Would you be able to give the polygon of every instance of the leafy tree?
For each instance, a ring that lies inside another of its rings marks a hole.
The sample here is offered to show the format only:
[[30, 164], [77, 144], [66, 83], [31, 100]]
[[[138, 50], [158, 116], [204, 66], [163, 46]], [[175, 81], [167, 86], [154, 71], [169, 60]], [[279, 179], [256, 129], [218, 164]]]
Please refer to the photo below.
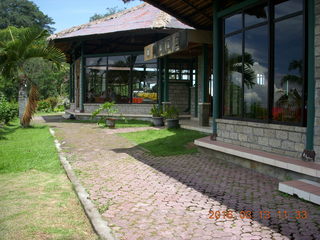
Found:
[[111, 7], [113, 8], [109, 8], [105, 9], [108, 11], [104, 14], [101, 14], [95, 13], [92, 17], [91, 16], [89, 21], [91, 22], [96, 20], [101, 19], [105, 17], [109, 16], [122, 11], [126, 9], [127, 8], [119, 9], [117, 8], [119, 7]]
[[31, 118], [36, 110], [38, 94], [38, 89], [36, 83], [32, 81], [28, 74], [27, 67], [30, 60], [40, 58], [52, 61], [56, 66], [60, 66], [65, 60], [64, 54], [59, 50], [43, 41], [48, 37], [48, 31], [34, 27], [30, 28], [22, 28], [8, 27], [8, 28], [0, 31], [0, 74], [7, 79], [11, 79], [23, 86], [23, 85], [27, 84], [31, 85], [27, 106], [22, 118], [21, 123], [24, 128], [30, 125]]
[[55, 29], [49, 26], [55, 23], [54, 22], [53, 19], [44, 14], [32, 1], [26, 0], [0, 0], [0, 29], [4, 29], [10, 26], [14, 26], [19, 28], [22, 27], [27, 27], [36, 26], [48, 30], [51, 34]]

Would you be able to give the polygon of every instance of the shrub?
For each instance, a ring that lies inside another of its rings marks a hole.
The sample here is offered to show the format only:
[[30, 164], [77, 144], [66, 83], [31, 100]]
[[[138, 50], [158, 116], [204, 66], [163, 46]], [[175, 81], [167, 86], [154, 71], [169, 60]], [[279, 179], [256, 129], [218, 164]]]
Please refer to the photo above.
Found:
[[48, 101], [46, 100], [41, 100], [40, 102], [39, 100], [37, 107], [37, 111], [42, 112], [49, 112], [51, 111], [51, 107]]
[[5, 97], [1, 94], [0, 95], [0, 122], [5, 122], [3, 123], [7, 124], [12, 120], [18, 116], [18, 104], [8, 102]]
[[63, 112], [65, 109], [64, 105], [58, 105], [54, 108], [54, 112]]
[[166, 106], [165, 110], [162, 115], [165, 119], [178, 119], [179, 117], [179, 112], [176, 107], [172, 106]]
[[50, 108], [52, 112], [57, 105], [58, 103], [58, 98], [54, 97], [50, 97], [45, 100], [46, 101], [50, 104]]
[[163, 113], [162, 108], [156, 105], [153, 105], [153, 106], [150, 111], [150, 113], [151, 113], [153, 117], [161, 117]]

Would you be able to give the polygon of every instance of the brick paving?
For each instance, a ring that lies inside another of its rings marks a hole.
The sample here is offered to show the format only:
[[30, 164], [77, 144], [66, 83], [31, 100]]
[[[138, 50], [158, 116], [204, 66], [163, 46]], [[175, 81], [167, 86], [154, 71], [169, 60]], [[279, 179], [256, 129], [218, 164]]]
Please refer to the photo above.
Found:
[[[229, 163], [218, 161], [203, 153], [166, 157], [154, 157], [123, 138], [113, 133], [126, 130], [115, 130], [101, 129], [92, 124], [66, 123], [56, 122], [48, 124], [56, 127], [56, 131], [64, 149], [68, 154], [70, 162], [104, 218], [108, 221], [118, 239], [148, 239], [152, 240], [163, 239], [227, 239], [320, 239], [320, 207], [293, 197], [284, 195], [277, 191], [278, 180]], [[210, 219], [209, 210], [216, 214]], [[304, 219], [295, 219], [304, 217], [305, 212], [309, 215]], [[251, 212], [254, 219], [249, 217]]]

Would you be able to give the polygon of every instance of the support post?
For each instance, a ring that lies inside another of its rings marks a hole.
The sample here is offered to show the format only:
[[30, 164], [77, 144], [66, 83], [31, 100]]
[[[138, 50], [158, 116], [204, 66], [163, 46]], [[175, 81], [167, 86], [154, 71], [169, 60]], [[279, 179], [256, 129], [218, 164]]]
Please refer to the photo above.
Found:
[[169, 100], [169, 67], [168, 58], [166, 55], [164, 58], [164, 76], [164, 98], [162, 104], [164, 108], [165, 110], [167, 105], [168, 107], [171, 104]]
[[210, 103], [208, 103], [209, 90], [208, 85], [209, 85], [208, 78], [208, 66], [209, 68], [208, 59], [208, 46], [207, 44], [203, 44], [202, 49], [202, 58], [200, 62], [201, 66], [201, 101], [198, 105], [199, 109], [198, 111], [199, 121], [199, 126], [209, 126], [209, 113]]
[[80, 112], [84, 112], [84, 108], [85, 90], [85, 64], [84, 51], [84, 47], [82, 42], [81, 46], [81, 50], [80, 65], [80, 100], [79, 98], [80, 106]]
[[307, 110], [307, 121], [306, 140], [306, 144], [305, 149], [302, 154], [302, 159], [306, 161], [315, 161], [314, 140], [314, 132], [315, 110], [315, 65], [314, 61], [315, 61], [315, 20], [315, 0], [308, 0], [307, 3], [308, 15], [307, 13], [308, 21], [308, 67], [307, 65], [308, 71], [308, 87]]
[[219, 79], [220, 73], [220, 67], [219, 62], [220, 64], [219, 41], [219, 24], [218, 20], [219, 20], [217, 13], [218, 7], [218, 0], [216, 0], [215, 2], [214, 0], [213, 13], [213, 83], [212, 81], [213, 87], [213, 103], [212, 130], [213, 130], [211, 139], [216, 141], [217, 135], [217, 124], [216, 120], [219, 116], [220, 112], [220, 93], [219, 95], [220, 87], [220, 83]]

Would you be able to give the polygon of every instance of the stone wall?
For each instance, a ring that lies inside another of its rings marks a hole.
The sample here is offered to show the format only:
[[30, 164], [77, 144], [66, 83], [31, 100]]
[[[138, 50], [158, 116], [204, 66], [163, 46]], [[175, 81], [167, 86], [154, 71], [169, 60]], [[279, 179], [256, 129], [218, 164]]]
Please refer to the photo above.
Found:
[[180, 114], [188, 114], [190, 113], [189, 104], [189, 85], [186, 83], [182, 81], [178, 81], [180, 82], [169, 82], [169, 99], [170, 103], [176, 107], [179, 111]]
[[70, 103], [70, 111], [74, 111], [75, 109], [75, 103]]
[[315, 118], [314, 139], [314, 149], [316, 153], [316, 162], [320, 162], [320, 0], [316, 0], [315, 3], [316, 4], [315, 9], [316, 16], [315, 37], [315, 80], [316, 84], [315, 89]]
[[[116, 106], [121, 114], [126, 115], [126, 114], [133, 115], [150, 115], [150, 111], [152, 107], [152, 104], [116, 104]], [[92, 104], [87, 103], [85, 104], [84, 105], [84, 112], [86, 113], [90, 113], [92, 112], [100, 106], [100, 104]]]
[[241, 121], [221, 119], [217, 119], [218, 129], [218, 136], [217, 140], [258, 150], [261, 150], [277, 154], [285, 155], [291, 157], [300, 158], [305, 147], [306, 137], [305, 133], [306, 129], [305, 127], [301, 127], [282, 125], [271, 124]]

